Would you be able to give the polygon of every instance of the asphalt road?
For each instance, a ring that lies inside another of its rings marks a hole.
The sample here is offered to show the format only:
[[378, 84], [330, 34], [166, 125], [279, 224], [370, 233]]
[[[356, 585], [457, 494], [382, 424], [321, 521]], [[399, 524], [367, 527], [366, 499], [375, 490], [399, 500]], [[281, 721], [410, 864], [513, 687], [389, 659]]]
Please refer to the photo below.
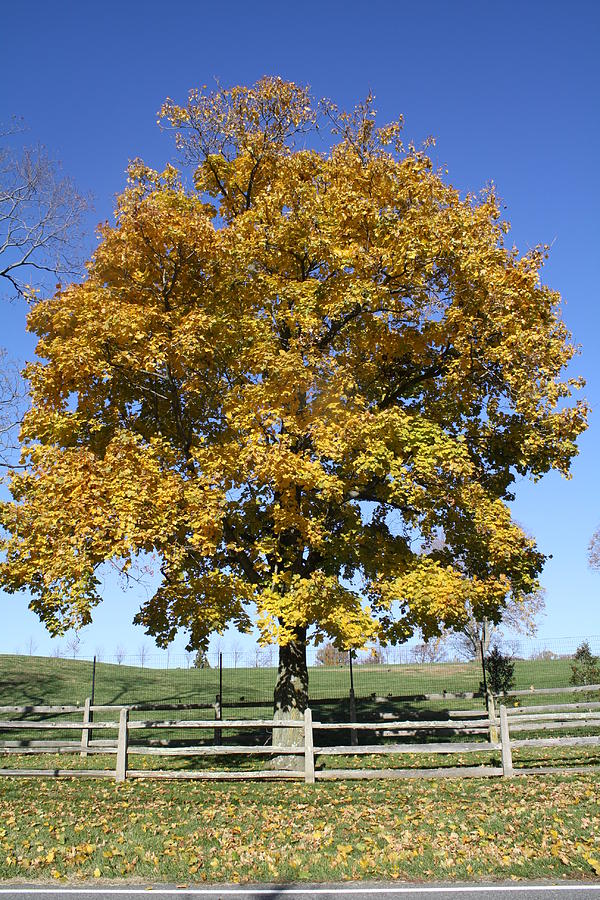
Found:
[[167, 885], [104, 886], [100, 884], [81, 887], [46, 885], [0, 885], [0, 900], [24, 900], [35, 897], [53, 899], [64, 897], [71, 900], [124, 900], [150, 895], [155, 900], [173, 900], [174, 896], [211, 900], [291, 900], [308, 900], [312, 897], [322, 900], [398, 900], [489, 900], [585, 900], [600, 900], [600, 881], [596, 882], [548, 884], [443, 885], [427, 886], [390, 884], [324, 885], [311, 885], [218, 886], [194, 887]]

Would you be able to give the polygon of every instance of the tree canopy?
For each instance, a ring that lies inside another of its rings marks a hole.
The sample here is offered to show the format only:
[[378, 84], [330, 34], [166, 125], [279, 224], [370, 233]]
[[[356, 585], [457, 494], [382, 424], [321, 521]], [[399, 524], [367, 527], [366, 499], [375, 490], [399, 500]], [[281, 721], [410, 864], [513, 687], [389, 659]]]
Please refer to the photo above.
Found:
[[[249, 87], [191, 92], [186, 106], [167, 100], [160, 114], [193, 174], [193, 188], [172, 165], [159, 174], [139, 161], [133, 164], [112, 225], [105, 225], [85, 279], [32, 306], [28, 327], [39, 336], [38, 360], [27, 368], [33, 402], [22, 433], [27, 469], [12, 478], [13, 501], [2, 508], [5, 558], [0, 575], [6, 590], [30, 590], [32, 607], [53, 633], [88, 622], [98, 598], [97, 567], [110, 559], [127, 568], [140, 553], [158, 557], [163, 580], [135, 618], [164, 646], [183, 628], [193, 648], [203, 648], [214, 630], [257, 627], [263, 640], [280, 644], [284, 668], [302, 676], [306, 636], [353, 648], [371, 640], [404, 641], [419, 627], [426, 637], [465, 623], [470, 614], [496, 622], [505, 602], [533, 592], [545, 558], [509, 514], [515, 475], [541, 476], [552, 468], [566, 474], [587, 414], [585, 404], [568, 400], [581, 383], [562, 375], [575, 350], [560, 316], [560, 296], [542, 283], [543, 246], [522, 255], [505, 241], [508, 229], [493, 189], [463, 198], [434, 168], [425, 150], [401, 144], [401, 122], [377, 128], [371, 98], [348, 114], [326, 102], [315, 106], [307, 90], [273, 77]], [[332, 124], [331, 147], [318, 149], [325, 124]], [[444, 535], [443, 548], [421, 552], [438, 532]]]

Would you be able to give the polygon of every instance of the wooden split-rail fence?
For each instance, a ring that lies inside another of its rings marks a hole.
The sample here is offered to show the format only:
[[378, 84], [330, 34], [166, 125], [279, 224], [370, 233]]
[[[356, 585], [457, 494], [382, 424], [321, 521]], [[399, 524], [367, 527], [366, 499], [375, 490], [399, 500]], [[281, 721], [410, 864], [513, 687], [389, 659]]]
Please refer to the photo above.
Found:
[[[110, 754], [117, 756], [114, 769], [54, 769], [1, 768], [0, 775], [20, 776], [114, 777], [117, 781], [134, 778], [226, 780], [257, 779], [303, 779], [307, 784], [326, 779], [505, 776], [558, 770], [554, 768], [514, 769], [512, 751], [521, 747], [547, 747], [600, 746], [600, 702], [581, 702], [507, 707], [504, 697], [496, 712], [496, 699], [490, 697], [488, 710], [449, 711], [450, 719], [432, 721], [328, 722], [313, 721], [312, 709], [306, 709], [303, 719], [281, 721], [272, 719], [240, 720], [211, 720], [132, 718], [132, 712], [140, 713], [140, 707], [93, 705], [88, 700], [81, 706], [0, 706], [0, 732], [55, 732], [57, 737], [34, 739], [29, 737], [0, 741], [0, 754], [45, 754], [49, 753]], [[351, 769], [316, 769], [316, 759], [335, 756], [418, 754], [479, 754], [496, 750], [501, 756], [501, 766], [478, 765], [420, 769], [407, 768]], [[290, 756], [290, 767], [237, 771], [138, 769], [129, 766], [132, 756], [149, 757]], [[266, 745], [222, 743], [222, 735], [224, 731], [272, 730], [273, 742]], [[172, 740], [148, 738], [148, 733], [167, 733], [175, 731], [213, 732], [213, 743], [178, 746]], [[315, 735], [335, 731], [350, 732], [350, 744], [331, 745], [317, 743]], [[118, 719], [94, 721], [95, 713], [118, 713]], [[297, 740], [281, 741], [282, 730], [296, 730]], [[587, 734], [550, 736], [547, 732], [576, 731], [584, 728]], [[535, 692], [568, 694], [579, 689], [561, 688]], [[53, 716], [52, 720], [4, 717], [16, 715]], [[382, 744], [368, 741], [368, 735], [395, 739]], [[444, 738], [434, 742], [414, 742], [438, 733]], [[144, 731], [145, 743], [135, 743], [136, 732]], [[600, 692], [600, 685], [585, 686], [585, 692]], [[83, 721], [64, 718], [83, 714]], [[60, 736], [73, 731], [73, 740]], [[150, 713], [154, 710], [145, 705], [142, 711]], [[514, 737], [520, 733], [529, 733], [524, 738]], [[358, 734], [363, 735], [364, 742], [358, 743]]]

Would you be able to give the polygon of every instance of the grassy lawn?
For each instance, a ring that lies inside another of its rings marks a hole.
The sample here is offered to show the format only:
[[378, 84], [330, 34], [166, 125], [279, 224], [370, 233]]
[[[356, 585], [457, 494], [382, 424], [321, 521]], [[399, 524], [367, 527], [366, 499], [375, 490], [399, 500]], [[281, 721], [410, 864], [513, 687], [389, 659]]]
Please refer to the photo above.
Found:
[[172, 881], [178, 883], [267, 881], [272, 882], [379, 879], [590, 878], [600, 875], [600, 775], [589, 773], [507, 780], [420, 781], [303, 784], [259, 783], [248, 784], [127, 782], [119, 785], [109, 781], [0, 779], [0, 877], [4, 880], [107, 880]]
[[[277, 882], [359, 879], [455, 880], [485, 878], [594, 878], [600, 875], [600, 774], [590, 767], [588, 772], [509, 779], [436, 780], [297, 783], [265, 782], [241, 783], [129, 781], [118, 785], [113, 780], [0, 778], [0, 878], [4, 880], [105, 880], [172, 881], [177, 883], [270, 881]], [[360, 666], [355, 671], [358, 719], [392, 715], [399, 718], [444, 717], [451, 708], [482, 707], [482, 700], [379, 703], [375, 695], [477, 690], [480, 674], [476, 664]], [[155, 669], [99, 663], [96, 672], [96, 703], [212, 703], [218, 691], [217, 670]], [[86, 661], [0, 655], [0, 705], [80, 704], [91, 692], [91, 664]], [[316, 769], [361, 768], [428, 768], [501, 764], [499, 753], [485, 751], [477, 754], [414, 754], [318, 757]], [[274, 669], [224, 670], [225, 717], [270, 717]], [[314, 706], [316, 721], [347, 721], [348, 670], [315, 668], [310, 671], [312, 700], [330, 700]], [[265, 767], [265, 757], [156, 757], [130, 754], [130, 769], [209, 770], [253, 770]], [[514, 768], [600, 766], [599, 747], [520, 748], [513, 751]], [[0, 768], [115, 769], [115, 754], [90, 754], [86, 759], [77, 754], [0, 755]], [[569, 660], [516, 662], [518, 688], [564, 686], [569, 683]], [[50, 738], [59, 732], [4, 732], [4, 738]], [[213, 718], [212, 710], [176, 713], [181, 718]], [[266, 743], [270, 732], [245, 733], [249, 742]], [[223, 740], [241, 743], [239, 731], [234, 737], [224, 729]], [[184, 731], [167, 735], [174, 739], [199, 737]], [[252, 700], [265, 704], [262, 708], [235, 707]], [[163, 735], [137, 731], [134, 740]], [[574, 696], [556, 695], [551, 702], [572, 701]], [[95, 737], [116, 737], [116, 733], [96, 731]], [[317, 742], [324, 743], [331, 732], [321, 732]], [[78, 741], [77, 730], [61, 735]], [[150, 717], [139, 711], [132, 718]], [[212, 731], [201, 735], [211, 741]]]

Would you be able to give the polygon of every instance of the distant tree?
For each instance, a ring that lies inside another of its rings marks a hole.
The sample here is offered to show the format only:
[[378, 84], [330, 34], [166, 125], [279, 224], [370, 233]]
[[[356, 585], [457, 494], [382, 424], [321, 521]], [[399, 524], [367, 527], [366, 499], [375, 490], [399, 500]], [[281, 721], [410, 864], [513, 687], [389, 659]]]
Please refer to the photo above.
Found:
[[125, 657], [125, 652], [124, 648], [120, 645], [118, 645], [115, 650], [115, 658], [118, 664], [121, 665]]
[[412, 648], [411, 655], [416, 662], [424, 664], [441, 662], [448, 658], [445, 649], [443, 637], [432, 639], [421, 643]]
[[200, 648], [196, 653], [194, 659], [193, 667], [199, 669], [206, 669], [211, 668], [206, 651]]
[[600, 527], [593, 535], [589, 547], [589, 563], [592, 568], [600, 570]]
[[14, 361], [10, 360], [4, 350], [0, 347], [0, 464], [9, 465], [11, 454], [16, 450], [18, 443], [16, 431], [22, 418], [26, 393], [25, 384]]
[[234, 668], [237, 668], [238, 664], [242, 659], [243, 653], [241, 648], [237, 643], [232, 646], [231, 655], [232, 659]]
[[76, 658], [79, 654], [81, 650], [81, 636], [76, 632], [69, 637], [65, 643], [66, 648], [71, 654], [72, 658]]
[[148, 649], [146, 644], [142, 643], [139, 647], [138, 652], [138, 656], [141, 667], [144, 667], [147, 657], [148, 653]]
[[103, 647], [99, 646], [97, 646], [94, 652], [95, 657], [98, 662], [102, 661], [104, 657], [104, 651]]
[[[485, 665], [487, 680], [487, 687], [490, 692], [496, 695], [504, 694], [512, 689], [515, 681], [514, 670], [515, 664], [511, 657], [502, 653], [498, 647], [494, 647], [485, 659]], [[483, 690], [484, 684], [480, 683], [480, 690]]]
[[28, 655], [32, 656], [37, 648], [37, 643], [32, 636], [30, 636], [26, 647]]
[[255, 667], [272, 667], [274, 663], [274, 648], [271, 646], [267, 646], [262, 648], [257, 648], [255, 651]]
[[369, 665], [376, 665], [385, 664], [387, 660], [387, 648], [379, 644], [377, 644], [367, 649], [369, 650], [358, 660], [360, 664]]
[[[66, 276], [70, 279], [83, 271], [77, 260], [81, 237], [81, 222], [90, 205], [89, 198], [80, 194], [71, 180], [62, 173], [60, 164], [51, 158], [43, 147], [25, 148], [18, 151], [11, 147], [16, 135], [25, 130], [20, 121], [14, 121], [12, 125], [0, 131], [0, 295], [10, 299], [23, 296], [45, 277], [53, 276], [54, 281]], [[0, 347], [0, 465], [9, 466], [18, 445], [17, 432], [24, 410], [26, 387], [15, 362], [8, 359], [4, 350]]]
[[15, 134], [25, 129], [17, 122], [0, 133], [0, 279], [7, 285], [10, 297], [24, 296], [35, 282], [49, 274], [58, 280], [65, 277], [71, 280], [80, 274], [83, 269], [78, 261], [82, 221], [90, 206], [90, 199], [79, 192], [71, 179], [63, 174], [60, 164], [50, 156], [43, 146], [27, 147], [15, 152], [11, 147]]
[[578, 686], [592, 684], [600, 684], [600, 658], [592, 654], [589, 642], [585, 641], [578, 646], [574, 655], [571, 667], [571, 676], [570, 680], [571, 684]]
[[561, 657], [556, 653], [546, 648], [534, 653], [531, 657], [531, 659], [541, 661], [552, 661], [557, 660]]
[[484, 656], [488, 654], [492, 641], [498, 642], [501, 629], [507, 629], [532, 638], [536, 633], [538, 625], [537, 619], [542, 615], [545, 608], [544, 593], [541, 589], [532, 593], [518, 597], [509, 597], [501, 613], [497, 624], [486, 618], [478, 620], [472, 612], [461, 628], [447, 633], [447, 641], [461, 658], [470, 659], [480, 656], [482, 645]]
[[[514, 592], [506, 596], [503, 605], [494, 611], [494, 618], [484, 615], [469, 602], [466, 605], [466, 616], [460, 624], [442, 632], [442, 641], [448, 645], [458, 657], [468, 660], [488, 654], [493, 638], [496, 645], [500, 640], [501, 628], [531, 637], [537, 633], [538, 619], [543, 613], [545, 608], [544, 591], [541, 587], [528, 593]], [[448, 561], [448, 549], [443, 530], [436, 533], [424, 546], [424, 554], [438, 559]], [[468, 560], [459, 560], [457, 564], [467, 570]]]
[[51, 656], [56, 659], [62, 658], [63, 652], [62, 648], [60, 644], [57, 644], [53, 647]]
[[317, 665], [324, 666], [334, 666], [347, 665], [349, 660], [349, 655], [347, 650], [343, 650], [337, 649], [330, 641], [320, 646], [316, 653], [315, 660]]

